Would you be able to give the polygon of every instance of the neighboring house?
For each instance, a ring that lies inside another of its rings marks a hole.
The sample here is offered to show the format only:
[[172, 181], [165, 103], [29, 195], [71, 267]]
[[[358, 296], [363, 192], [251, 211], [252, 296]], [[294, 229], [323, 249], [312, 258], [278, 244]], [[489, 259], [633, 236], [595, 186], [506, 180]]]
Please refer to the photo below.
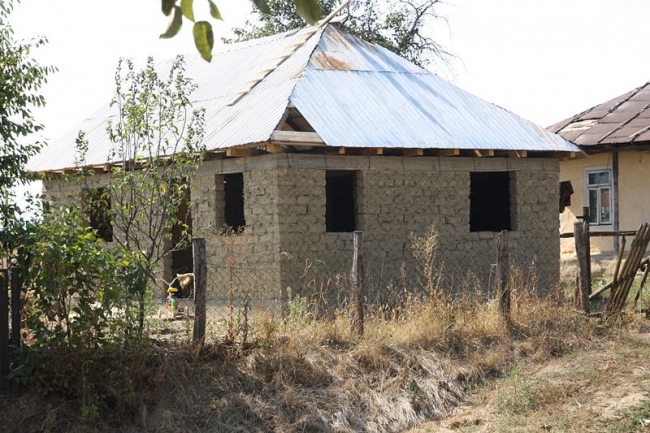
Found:
[[[570, 118], [557, 123], [548, 129], [577, 144], [587, 154], [589, 158], [564, 161], [560, 162], [560, 179], [570, 181], [575, 192], [571, 199], [571, 203], [561, 215], [561, 232], [572, 232], [577, 217], [583, 215], [583, 207], [589, 207], [590, 231], [636, 231], [641, 223], [650, 221], [650, 189], [647, 182], [650, 177], [650, 82], [618, 97], [593, 107]], [[591, 237], [592, 253], [605, 259], [614, 257], [620, 246], [620, 236]], [[562, 251], [573, 252], [573, 239], [562, 240]]]
[[[228, 251], [235, 252], [237, 267], [250, 276], [263, 269], [270, 296], [276, 296], [288, 286], [294, 287], [307, 263], [327, 264], [327, 272], [349, 271], [352, 253], [352, 230], [364, 230], [365, 272], [369, 292], [399, 283], [402, 262], [413, 263], [409, 234], [422, 235], [434, 224], [439, 233], [437, 260], [443, 267], [444, 285], [470, 280], [489, 283], [496, 256], [496, 232], [509, 229], [511, 258], [527, 270], [533, 262], [545, 284], [556, 283], [559, 275], [558, 201], [559, 161], [581, 152], [579, 148], [557, 135], [477, 97], [387, 51], [327, 24], [228, 46], [208, 64], [196, 56], [187, 59], [187, 72], [199, 85], [194, 105], [207, 108], [206, 158], [192, 182], [192, 228], [194, 235], [206, 238], [210, 266], [225, 265]], [[89, 139], [88, 165], [102, 169], [111, 146], [103, 129], [111, 112], [108, 106], [79, 125]], [[31, 170], [55, 173], [74, 167], [76, 131], [70, 132], [31, 163]], [[45, 182], [45, 193], [61, 197], [78, 188], [74, 183]], [[235, 242], [218, 234], [223, 224], [245, 227]], [[176, 268], [174, 263], [166, 263], [168, 270]], [[269, 270], [274, 280], [269, 286]]]

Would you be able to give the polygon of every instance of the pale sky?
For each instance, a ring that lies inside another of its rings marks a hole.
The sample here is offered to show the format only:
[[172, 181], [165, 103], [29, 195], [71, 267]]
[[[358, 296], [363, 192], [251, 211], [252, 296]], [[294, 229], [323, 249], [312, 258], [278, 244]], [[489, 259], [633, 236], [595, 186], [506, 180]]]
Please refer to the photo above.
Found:
[[[439, 26], [433, 30], [448, 49], [459, 58], [451, 71], [440, 74], [460, 87], [542, 126], [547, 126], [642, 85], [650, 80], [650, 34], [647, 30], [650, 19], [650, 0], [449, 0], [438, 12], [448, 18], [448, 27]], [[36, 112], [38, 121], [45, 125], [44, 137], [52, 142], [111, 99], [114, 86], [113, 76], [119, 57], [128, 57], [142, 65], [149, 54], [157, 61], [194, 51], [190, 26], [186, 25], [172, 41], [157, 38], [165, 29], [168, 20], [160, 12], [160, 0], [22, 0], [13, 13], [11, 21], [18, 38], [29, 38], [44, 34], [50, 43], [33, 54], [41, 63], [57, 66], [60, 71], [51, 76], [43, 91], [48, 106]], [[249, 0], [215, 0], [226, 21], [213, 23], [219, 41], [221, 35], [228, 35], [230, 26], [241, 26], [252, 8]], [[196, 0], [195, 9], [204, 7], [205, 0]]]

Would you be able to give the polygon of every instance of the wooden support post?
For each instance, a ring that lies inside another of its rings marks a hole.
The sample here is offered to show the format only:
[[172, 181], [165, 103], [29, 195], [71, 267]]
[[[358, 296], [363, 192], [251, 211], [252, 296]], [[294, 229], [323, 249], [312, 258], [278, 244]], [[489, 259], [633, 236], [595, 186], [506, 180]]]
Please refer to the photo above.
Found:
[[[20, 346], [20, 327], [21, 325], [19, 272], [16, 259], [12, 259], [10, 271], [11, 291], [11, 321], [12, 325], [11, 334], [11, 369], [13, 370], [18, 367], [17, 362], [18, 350]], [[13, 396], [19, 396], [19, 381], [16, 379], [10, 379], [10, 386]]]
[[206, 320], [207, 278], [207, 265], [205, 239], [201, 238], [196, 238], [192, 240], [193, 261], [194, 283], [195, 311], [193, 334], [193, 343], [203, 343], [205, 338]]
[[501, 313], [508, 324], [510, 321], [510, 308], [511, 304], [510, 299], [510, 290], [508, 286], [509, 278], [509, 264], [508, 241], [508, 230], [504, 230], [499, 233], [497, 240], [497, 267], [498, 277], [497, 277], [499, 292], [499, 304]]
[[363, 284], [364, 277], [363, 260], [363, 231], [354, 231], [353, 236], [353, 255], [352, 266], [350, 274], [350, 283], [351, 295], [354, 307], [354, 311], [352, 321], [352, 329], [358, 337], [362, 337], [364, 333], [364, 300], [365, 296]]
[[0, 393], [4, 393], [9, 391], [9, 381], [8, 376], [10, 372], [9, 350], [5, 350], [9, 347], [9, 318], [8, 313], [9, 309], [8, 300], [8, 274], [3, 269], [0, 273]]
[[575, 243], [576, 252], [579, 270], [578, 282], [575, 294], [575, 305], [579, 308], [586, 314], [590, 313], [589, 299], [590, 291], [590, 286], [589, 269], [587, 256], [588, 238], [589, 235], [588, 228], [585, 233], [585, 227], [588, 227], [589, 223], [588, 220], [574, 223]]
[[592, 274], [591, 267], [591, 253], [590, 240], [591, 236], [590, 231], [590, 212], [589, 207], [583, 207], [584, 226], [585, 246], [586, 257], [587, 271], [588, 269], [586, 286], [587, 284], [588, 295], [592, 294], [591, 293], [591, 278]]

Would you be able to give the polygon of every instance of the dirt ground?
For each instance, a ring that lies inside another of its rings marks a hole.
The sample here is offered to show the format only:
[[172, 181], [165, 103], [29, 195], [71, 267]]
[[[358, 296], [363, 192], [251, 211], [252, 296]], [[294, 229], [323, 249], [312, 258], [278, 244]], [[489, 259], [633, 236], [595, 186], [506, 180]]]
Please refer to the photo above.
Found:
[[571, 354], [539, 364], [522, 363], [507, 376], [488, 383], [472, 392], [463, 408], [452, 417], [420, 426], [408, 433], [443, 432], [527, 432], [541, 431], [566, 432], [615, 432], [650, 431], [650, 329], [642, 329], [636, 334], [623, 336], [617, 341], [605, 343], [592, 349]]

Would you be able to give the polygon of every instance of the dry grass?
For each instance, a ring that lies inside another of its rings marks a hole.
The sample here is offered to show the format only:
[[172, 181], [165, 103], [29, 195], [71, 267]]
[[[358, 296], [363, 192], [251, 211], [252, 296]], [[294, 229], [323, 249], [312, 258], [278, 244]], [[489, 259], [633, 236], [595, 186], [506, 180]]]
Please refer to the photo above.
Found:
[[[0, 415], [0, 431], [36, 431], [65, 432], [105, 431], [298, 432], [400, 432], [427, 421], [445, 419], [458, 412], [470, 391], [497, 378], [502, 379], [525, 363], [538, 363], [616, 336], [627, 325], [625, 320], [603, 323], [597, 318], [585, 318], [559, 292], [542, 295], [526, 288], [537, 286], [533, 269], [511, 271], [511, 310], [508, 321], [501, 316], [498, 306], [470, 277], [451, 297], [438, 289], [440, 270], [434, 266], [438, 235], [433, 228], [423, 238], [411, 237], [422, 290], [411, 291], [407, 286], [387, 305], [367, 312], [364, 336], [358, 336], [351, 327], [352, 312], [345, 309], [318, 315], [319, 303], [291, 293], [284, 317], [261, 311], [249, 318], [244, 308], [243, 328], [236, 326], [232, 311], [223, 340], [198, 347], [163, 338], [136, 342], [127, 347], [105, 347], [86, 353], [49, 352], [36, 361], [29, 386], [21, 399], [7, 399]], [[516, 396], [498, 403], [507, 413], [524, 413], [534, 405], [530, 389], [515, 380]], [[561, 387], [535, 390], [537, 401], [553, 402]], [[406, 293], [424, 293], [420, 298]]]
[[511, 323], [503, 322], [496, 303], [469, 298], [439, 299], [435, 302], [411, 300], [387, 314], [368, 317], [363, 338], [354, 336], [345, 310], [326, 320], [316, 320], [307, 315], [282, 319], [270, 315], [251, 325], [247, 344], [214, 344], [198, 348], [173, 344], [158, 346], [151, 342], [118, 351], [89, 354], [51, 353], [37, 366], [35, 379], [22, 399], [6, 401], [0, 424], [8, 431], [66, 431], [228, 431], [399, 432], [428, 420], [445, 418], [454, 413], [464, 399], [467, 390], [491, 378], [503, 376], [523, 360], [542, 361], [582, 347], [616, 332], [594, 319], [588, 319], [558, 301], [556, 296], [540, 297], [519, 289], [513, 293]]

